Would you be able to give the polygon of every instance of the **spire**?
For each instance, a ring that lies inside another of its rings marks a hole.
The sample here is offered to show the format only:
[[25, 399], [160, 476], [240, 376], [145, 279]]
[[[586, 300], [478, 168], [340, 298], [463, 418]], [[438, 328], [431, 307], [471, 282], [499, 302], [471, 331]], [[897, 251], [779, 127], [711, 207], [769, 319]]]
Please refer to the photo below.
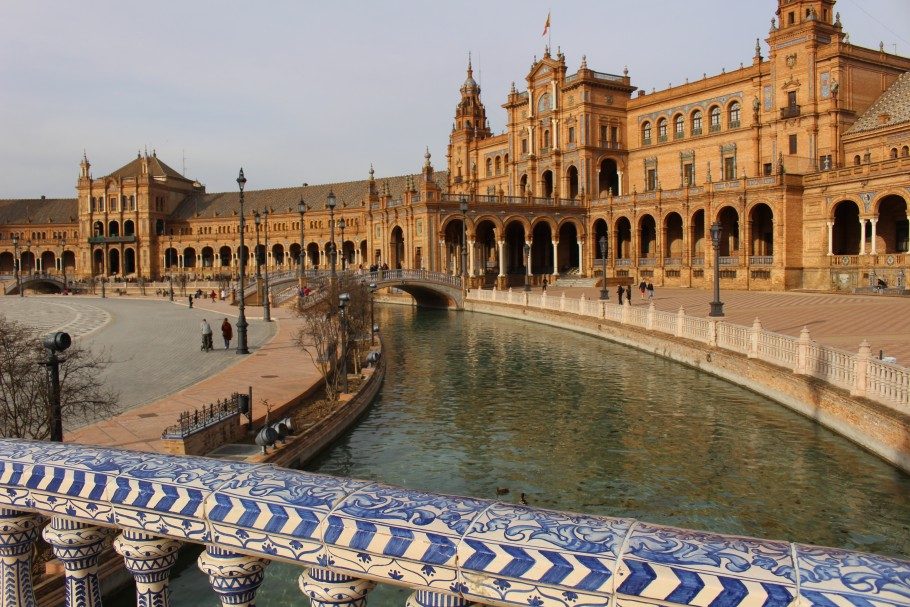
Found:
[[473, 71], [470, 51], [469, 54], [466, 78], [462, 88], [462, 92], [463, 96], [480, 92], [479, 87], [473, 77]]
[[90, 174], [89, 171], [91, 166], [87, 158], [86, 152], [84, 149], [83, 154], [83, 158], [80, 164], [80, 178], [89, 178]]
[[583, 55], [582, 58], [581, 64], [579, 70], [584, 70], [588, 69], [586, 59], [586, 55]]
[[761, 55], [761, 48], [759, 38], [756, 38], [755, 43], [755, 58], [760, 60], [762, 56]]
[[431, 160], [430, 162], [431, 156], [428, 146], [427, 145], [426, 150], [424, 156], [425, 160], [424, 167], [425, 168], [431, 167]]

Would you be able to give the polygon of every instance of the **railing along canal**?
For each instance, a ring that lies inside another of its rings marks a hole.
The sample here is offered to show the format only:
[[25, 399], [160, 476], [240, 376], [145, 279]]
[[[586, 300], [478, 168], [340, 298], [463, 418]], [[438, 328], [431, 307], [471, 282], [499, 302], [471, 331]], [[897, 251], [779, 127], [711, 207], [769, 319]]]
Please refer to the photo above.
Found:
[[910, 415], [910, 369], [872, 357], [869, 344], [863, 341], [857, 354], [821, 345], [811, 339], [808, 330], [804, 328], [798, 338], [765, 330], [757, 320], [751, 328], [712, 319], [688, 316], [682, 308], [676, 313], [657, 310], [653, 305], [647, 307], [622, 305], [607, 301], [548, 296], [544, 294], [526, 294], [520, 291], [470, 290], [467, 299], [568, 312], [647, 329], [721, 348], [792, 370], [796, 374], [809, 375], [846, 390], [855, 396], [862, 396]]
[[224, 605], [253, 605], [267, 566], [275, 560], [301, 565], [300, 587], [316, 607], [342, 606], [361, 607], [377, 581], [413, 589], [407, 604], [412, 607], [461, 607], [472, 603], [528, 607], [647, 604], [710, 607], [806, 607], [907, 605], [910, 594], [910, 561], [842, 550], [684, 530], [634, 520], [556, 512], [507, 503], [418, 492], [373, 483], [260, 465], [2, 438], [0, 444], [0, 539], [2, 607], [33, 607], [32, 558], [40, 530], [65, 568], [67, 607], [101, 607], [97, 567], [104, 543], [115, 533], [114, 547], [136, 580], [138, 606], [168, 605], [168, 577], [182, 542], [206, 545], [197, 562]]

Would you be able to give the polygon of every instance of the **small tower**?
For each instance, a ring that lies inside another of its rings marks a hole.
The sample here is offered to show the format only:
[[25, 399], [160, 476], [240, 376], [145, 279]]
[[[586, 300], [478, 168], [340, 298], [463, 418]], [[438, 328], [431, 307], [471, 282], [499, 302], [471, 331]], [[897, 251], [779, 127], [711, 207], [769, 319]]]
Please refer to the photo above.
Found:
[[90, 179], [90, 170], [91, 166], [84, 151], [82, 160], [80, 163], [80, 179]]
[[480, 98], [481, 89], [474, 79], [471, 60], [469, 55], [466, 78], [460, 90], [461, 99], [456, 108], [455, 119], [456, 132], [466, 133], [468, 137], [485, 138], [491, 135], [487, 122], [485, 108]]

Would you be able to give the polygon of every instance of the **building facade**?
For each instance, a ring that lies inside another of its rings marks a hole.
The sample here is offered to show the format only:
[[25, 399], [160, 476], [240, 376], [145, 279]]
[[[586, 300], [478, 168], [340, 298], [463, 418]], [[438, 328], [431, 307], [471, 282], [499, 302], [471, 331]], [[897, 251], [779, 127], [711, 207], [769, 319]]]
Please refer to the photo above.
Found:
[[[779, 0], [766, 41], [767, 58], [758, 39], [751, 64], [651, 93], [636, 89], [626, 69], [617, 74], [591, 70], [585, 61], [571, 74], [561, 51], [535, 58], [520, 88], [513, 85], [503, 104], [507, 114], [506, 132], [493, 135], [470, 63], [455, 112], [444, 171], [434, 171], [428, 151], [421, 172], [397, 177], [344, 183], [247, 192], [247, 209], [268, 215], [270, 246], [259, 254], [271, 267], [325, 267], [330, 240], [351, 266], [384, 264], [461, 273], [463, 262], [474, 285], [506, 285], [570, 276], [649, 279], [660, 285], [706, 287], [713, 282], [714, 256], [711, 225], [719, 224], [719, 276], [725, 289], [846, 289], [867, 286], [881, 278], [892, 286], [905, 285], [904, 274], [910, 271], [908, 211], [910, 181], [910, 59], [850, 44], [833, 0]], [[18, 258], [23, 271], [71, 271], [73, 276], [124, 275], [153, 278], [177, 271], [202, 275], [235, 273], [239, 254], [254, 259], [254, 223], [248, 220], [248, 250], [239, 250], [238, 193], [206, 194], [204, 187], [167, 166], [153, 152], [97, 180], [84, 157], [74, 200], [0, 201], [0, 274], [10, 274]], [[330, 189], [340, 202], [331, 214], [325, 206]], [[11, 248], [10, 235], [18, 234], [19, 247]]]

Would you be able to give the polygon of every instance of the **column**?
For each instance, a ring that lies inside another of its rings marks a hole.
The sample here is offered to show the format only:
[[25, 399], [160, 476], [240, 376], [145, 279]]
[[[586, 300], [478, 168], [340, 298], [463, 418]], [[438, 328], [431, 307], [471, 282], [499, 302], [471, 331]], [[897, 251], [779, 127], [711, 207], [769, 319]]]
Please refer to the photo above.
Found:
[[859, 219], [860, 227], [860, 255], [866, 255], [866, 248], [865, 243], [866, 245], [865, 234], [865, 224], [866, 220], [862, 218]]
[[126, 568], [134, 577], [136, 584], [136, 607], [169, 607], [169, 572], [177, 559], [180, 542], [172, 539], [163, 538], [136, 531], [124, 531], [114, 542], [114, 548], [124, 559]]
[[827, 224], [828, 244], [828, 248], [827, 252], [828, 256], [833, 256], [833, 233], [834, 221], [828, 221]]
[[332, 570], [320, 567], [311, 567], [299, 576], [299, 586], [302, 592], [310, 598], [313, 607], [366, 607], [366, 595], [376, 586], [375, 582], [338, 573]]
[[239, 554], [210, 545], [199, 557], [197, 562], [199, 569], [209, 577], [209, 581], [224, 607], [255, 607], [255, 596], [264, 579], [264, 571], [270, 562], [266, 559]]
[[101, 607], [101, 591], [97, 573], [99, 558], [103, 548], [103, 543], [110, 532], [105, 529], [61, 517], [53, 517], [50, 524], [43, 531], [44, 539], [52, 546], [54, 554], [63, 564], [65, 569], [66, 603], [67, 607]]
[[877, 252], [877, 224], [878, 218], [872, 218], [869, 220], [871, 223], [871, 254], [876, 256]]
[[37, 515], [24, 513], [0, 507], [0, 587], [3, 593], [0, 599], [4, 607], [34, 607], [36, 603], [32, 580], [32, 555], [43, 519]]
[[551, 240], [553, 255], [553, 277], [558, 275], [558, 240]]
[[505, 276], [505, 240], [498, 240], [497, 242], [499, 257], [499, 273], [498, 275], [500, 278]]
[[526, 270], [526, 274], [531, 277], [532, 273], [531, 262], [532, 249], [532, 245], [533, 241], [526, 241], [525, 243], [528, 247], [528, 254], [525, 260]]
[[469, 607], [477, 604], [462, 597], [425, 590], [417, 590], [407, 598], [405, 607]]
[[587, 276], [586, 267], [585, 269], [583, 253], [584, 249], [584, 241], [580, 239], [577, 242], [579, 261], [579, 276]]
[[468, 241], [468, 276], [473, 277], [475, 274], [475, 242], [473, 239]]
[[624, 175], [623, 171], [621, 171], [617, 170], [618, 178], [617, 188], [618, 192], [617, 196], [622, 196], [623, 194], [623, 175]]

